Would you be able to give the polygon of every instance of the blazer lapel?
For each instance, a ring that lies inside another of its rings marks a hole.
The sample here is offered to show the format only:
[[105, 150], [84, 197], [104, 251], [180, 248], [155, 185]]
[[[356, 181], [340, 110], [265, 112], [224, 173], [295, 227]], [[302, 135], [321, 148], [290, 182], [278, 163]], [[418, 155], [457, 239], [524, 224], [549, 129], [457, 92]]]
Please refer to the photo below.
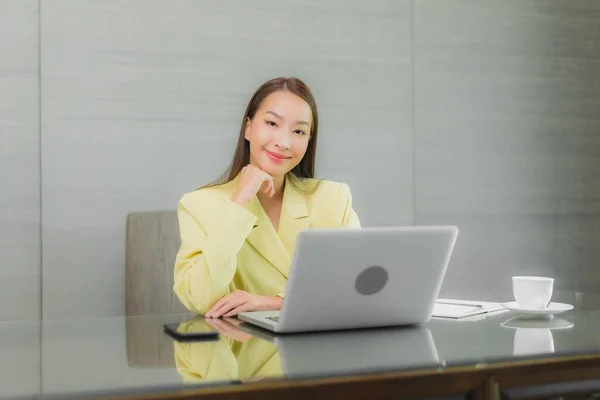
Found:
[[291, 257], [294, 251], [298, 232], [310, 228], [311, 220], [306, 203], [305, 196], [294, 187], [286, 177], [283, 201], [279, 224], [279, 232], [276, 231], [272, 223], [256, 197], [251, 200], [246, 207], [257, 217], [256, 225], [247, 239], [252, 246], [287, 278], [289, 274], [291, 263]]
[[279, 235], [289, 255], [294, 253], [297, 236], [299, 232], [310, 227], [311, 223], [311, 219], [308, 210], [304, 194], [300, 192], [290, 183], [289, 179], [286, 179], [286, 184], [284, 192], [284, 196], [282, 210], [279, 225]]
[[275, 229], [272, 223], [262, 207], [257, 197], [255, 197], [249, 203], [247, 207], [257, 218], [256, 225], [250, 234], [247, 239], [252, 246], [276, 268], [287, 278], [288, 276], [291, 259]]

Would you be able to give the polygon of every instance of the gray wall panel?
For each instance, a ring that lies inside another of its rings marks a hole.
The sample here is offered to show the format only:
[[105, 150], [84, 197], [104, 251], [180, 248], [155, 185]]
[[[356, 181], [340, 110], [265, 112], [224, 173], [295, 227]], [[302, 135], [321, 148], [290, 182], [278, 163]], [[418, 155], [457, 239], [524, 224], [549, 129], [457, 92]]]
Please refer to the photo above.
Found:
[[0, 2], [0, 233], [0, 320], [20, 320], [37, 319], [40, 315], [40, 221], [39, 116], [39, 81], [38, 0], [8, 0]]
[[463, 230], [442, 294], [490, 298], [499, 300], [512, 298], [510, 277], [515, 274], [553, 275], [559, 288], [599, 288], [600, 282], [595, 263], [599, 255], [600, 232], [597, 225], [600, 208], [600, 112], [600, 11], [596, 2], [523, 1], [517, 2], [481, 2], [455, 0], [447, 2], [415, 1], [415, 107], [416, 219], [419, 224], [453, 223]]
[[31, 398], [40, 393], [41, 377], [40, 373], [41, 355], [40, 336], [41, 332], [39, 320], [37, 321], [20, 321], [0, 322], [0, 399]]

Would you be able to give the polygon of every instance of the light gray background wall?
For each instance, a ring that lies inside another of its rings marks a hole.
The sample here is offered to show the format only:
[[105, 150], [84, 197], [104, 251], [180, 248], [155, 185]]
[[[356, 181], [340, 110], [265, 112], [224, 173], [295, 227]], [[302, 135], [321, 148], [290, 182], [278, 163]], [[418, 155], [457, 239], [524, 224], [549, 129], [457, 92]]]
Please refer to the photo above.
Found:
[[0, 4], [0, 320], [23, 320], [38, 319], [40, 315], [40, 199], [39, 64], [39, 19], [38, 0], [2, 0]]
[[37, 398], [31, 395], [40, 393], [41, 387], [41, 321], [20, 321], [0, 322], [0, 398], [8, 399]]
[[444, 296], [468, 296], [499, 301], [512, 297], [510, 276], [520, 274], [555, 276], [558, 289], [599, 290], [600, 231], [600, 6], [598, 2], [532, 1], [515, 2], [455, 0], [447, 2], [425, 0], [414, 2], [415, 46], [415, 106], [416, 224], [450, 223], [458, 225], [462, 232], [442, 291]]
[[[442, 294], [506, 299], [512, 273], [555, 274], [558, 287], [594, 291], [598, 286], [596, 262], [600, 237], [598, 190], [600, 112], [600, 11], [596, 1], [407, 1], [348, 2], [296, 1], [284, 6], [274, 1], [136, 1], [58, 0], [44, 3], [39, 14], [37, 1], [2, 1], [0, 48], [0, 76], [3, 89], [0, 93], [0, 185], [0, 218], [0, 247], [2, 254], [0, 319], [38, 318], [40, 296], [40, 245], [43, 265], [44, 318], [123, 315], [125, 216], [133, 211], [174, 209], [179, 196], [218, 175], [227, 165], [245, 104], [255, 87], [274, 75], [299, 75], [312, 86], [320, 106], [322, 124], [318, 170], [322, 177], [346, 181], [353, 187], [357, 209], [365, 225], [454, 223], [461, 227], [461, 235]], [[39, 240], [41, 161], [42, 245]]]
[[41, 307], [40, 235], [39, 96], [39, 14], [38, 0], [1, 0], [0, 5], [0, 397], [17, 398], [39, 392], [41, 381], [40, 369], [41, 351], [39, 322], [24, 322], [24, 320], [39, 320]]

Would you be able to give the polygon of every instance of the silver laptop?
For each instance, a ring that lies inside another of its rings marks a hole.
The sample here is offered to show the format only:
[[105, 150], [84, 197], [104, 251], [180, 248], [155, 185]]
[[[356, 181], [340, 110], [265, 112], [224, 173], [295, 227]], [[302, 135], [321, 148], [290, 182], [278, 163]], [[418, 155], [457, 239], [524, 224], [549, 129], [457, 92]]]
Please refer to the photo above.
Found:
[[239, 313], [239, 319], [278, 333], [304, 332], [419, 324], [429, 321], [458, 236], [458, 229], [453, 226], [440, 226], [420, 227], [369, 227], [354, 229], [310, 229], [301, 231], [298, 235], [282, 309], [278, 311], [253, 312]]

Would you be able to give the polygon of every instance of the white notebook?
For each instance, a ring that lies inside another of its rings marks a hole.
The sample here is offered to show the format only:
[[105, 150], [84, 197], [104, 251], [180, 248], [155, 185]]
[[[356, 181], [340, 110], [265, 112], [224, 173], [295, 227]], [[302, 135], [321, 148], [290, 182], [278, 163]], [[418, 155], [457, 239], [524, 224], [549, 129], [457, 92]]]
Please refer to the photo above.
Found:
[[505, 308], [499, 303], [479, 301], [446, 299], [437, 299], [433, 312], [433, 317], [448, 318], [457, 319], [502, 310]]

